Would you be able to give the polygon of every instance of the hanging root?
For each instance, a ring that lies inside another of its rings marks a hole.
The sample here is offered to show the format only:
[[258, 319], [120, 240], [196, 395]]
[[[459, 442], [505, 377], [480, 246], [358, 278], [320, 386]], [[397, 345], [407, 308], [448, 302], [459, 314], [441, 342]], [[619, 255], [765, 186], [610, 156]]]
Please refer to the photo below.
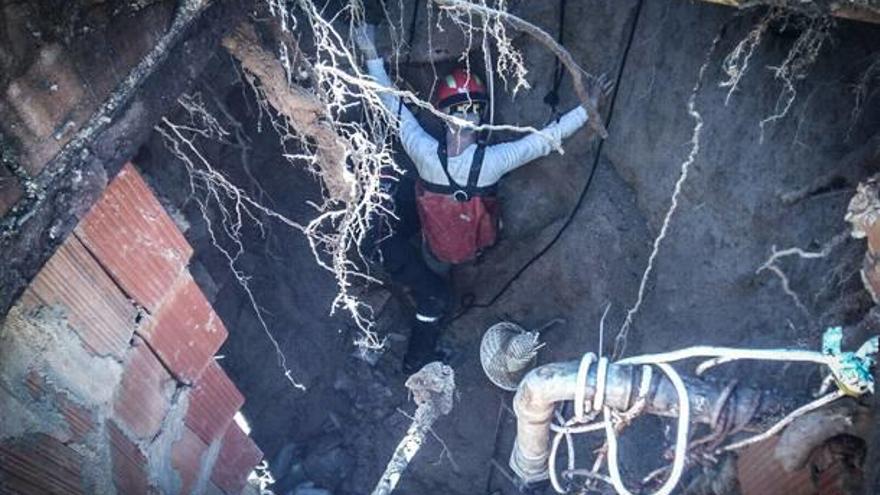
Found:
[[723, 60], [722, 67], [728, 79], [719, 83], [719, 86], [729, 88], [725, 100], [725, 105], [727, 105], [749, 67], [750, 60], [763, 39], [764, 35], [772, 23], [784, 16], [784, 11], [780, 8], [771, 8], [767, 12], [750, 31]]
[[[215, 168], [200, 150], [196, 142], [201, 139], [225, 140], [230, 134], [206, 108], [199, 97], [183, 95], [178, 102], [188, 115], [188, 122], [174, 123], [165, 117], [155, 129], [163, 138], [167, 149], [183, 163], [188, 175], [191, 198], [197, 203], [213, 245], [224, 257], [236, 281], [245, 293], [262, 329], [274, 348], [279, 365], [284, 375], [294, 387], [304, 391], [306, 387], [297, 381], [287, 363], [287, 359], [278, 342], [270, 330], [250, 284], [250, 277], [238, 267], [237, 261], [245, 251], [242, 230], [247, 222], [252, 223], [265, 235], [265, 227], [262, 218], [273, 219], [299, 231], [305, 231], [303, 226], [256, 201], [248, 193], [232, 183]], [[214, 222], [210, 211], [215, 211], [219, 216], [219, 222]]]
[[797, 96], [797, 91], [795, 85], [797, 81], [806, 77], [809, 70], [816, 61], [821, 50], [825, 43], [829, 39], [834, 22], [830, 16], [819, 16], [817, 17], [800, 17], [794, 20], [795, 27], [801, 29], [800, 34], [790, 49], [786, 57], [780, 65], [769, 67], [775, 79], [782, 82], [783, 87], [777, 98], [774, 108], [773, 113], [759, 122], [760, 134], [760, 142], [763, 142], [765, 127], [785, 117], [791, 108]]
[[472, 19], [475, 12], [482, 17], [481, 27], [482, 31], [484, 54], [488, 52], [488, 43], [490, 39], [494, 42], [497, 55], [494, 65], [494, 70], [489, 70], [490, 65], [486, 67], [488, 76], [498, 75], [504, 83], [506, 89], [510, 91], [515, 96], [520, 89], [530, 90], [531, 86], [526, 78], [528, 71], [521, 51], [513, 45], [513, 38], [508, 34], [504, 20], [502, 16], [507, 15], [507, 0], [497, 0], [494, 8], [489, 5], [488, 0], [477, 0], [473, 2], [445, 2], [441, 0], [436, 2], [441, 6], [440, 12], [448, 15], [450, 19], [458, 26], [469, 40], [468, 48], [471, 48], [475, 24]]
[[873, 60], [862, 73], [857, 82], [853, 88], [854, 98], [854, 105], [850, 117], [850, 121], [846, 135], [848, 140], [860, 120], [864, 110], [864, 105], [871, 97], [873, 93], [872, 88], [875, 82], [880, 82], [880, 51], [873, 56]]
[[[224, 41], [224, 45], [240, 63], [257, 99], [262, 115], [267, 115], [285, 150], [283, 156], [289, 163], [304, 166], [318, 177], [325, 190], [324, 202], [313, 205], [318, 213], [303, 229], [319, 265], [333, 273], [339, 288], [330, 313], [340, 308], [349, 313], [360, 332], [354, 343], [365, 349], [380, 349], [385, 342], [373, 329], [373, 309], [354, 294], [353, 288], [361, 282], [379, 282], [362, 271], [361, 245], [376, 221], [384, 221], [390, 199], [380, 187], [381, 179], [396, 176], [400, 171], [392, 158], [389, 136], [395, 118], [382, 105], [376, 88], [354, 84], [339, 75], [346, 70], [354, 73], [353, 80], [367, 80], [343, 37], [310, 0], [297, 1], [298, 12], [295, 16], [287, 3], [268, 0], [267, 5], [276, 22], [279, 54], [275, 55], [263, 48], [250, 25], [244, 25]], [[315, 52], [307, 59], [293, 39], [293, 29], [309, 28], [314, 36]], [[353, 20], [363, 19], [363, 7], [359, 1], [351, 1], [345, 8]], [[352, 121], [350, 110], [359, 108], [363, 115], [362, 122]], [[307, 77], [310, 87], [308, 91], [295, 83]]]
[[820, 251], [810, 252], [797, 247], [788, 248], [783, 250], [777, 251], [775, 246], [771, 247], [772, 254], [755, 272], [757, 275], [766, 270], [775, 274], [780, 280], [784, 292], [792, 299], [795, 304], [808, 318], [812, 318], [812, 314], [802, 302], [796, 292], [791, 289], [790, 282], [784, 271], [776, 264], [780, 259], [791, 256], [796, 256], [801, 259], [818, 259], [827, 257], [835, 248], [841, 244], [848, 238], [849, 234], [846, 231], [835, 236], [829, 241], [825, 245]]
[[832, 18], [827, 12], [806, 10], [801, 13], [790, 6], [770, 7], [743, 39], [725, 57], [721, 67], [728, 77], [718, 85], [729, 89], [724, 100], [727, 106], [749, 67], [752, 58], [768, 31], [774, 23], [782, 23], [780, 30], [795, 29], [801, 31], [783, 61], [779, 65], [768, 67], [775, 79], [781, 82], [782, 88], [775, 102], [772, 114], [759, 121], [760, 135], [760, 142], [763, 142], [765, 129], [767, 125], [782, 119], [788, 114], [797, 96], [796, 83], [807, 76], [809, 70], [816, 61], [821, 49], [830, 37], [834, 22]]
[[713, 41], [704, 62], [699, 71], [698, 77], [687, 103], [687, 109], [688, 113], [694, 121], [694, 125], [690, 142], [692, 146], [687, 157], [680, 166], [680, 172], [673, 191], [669, 208], [666, 213], [659, 233], [653, 243], [653, 247], [648, 259], [647, 265], [641, 279], [635, 303], [627, 311], [625, 319], [616, 336], [612, 359], [616, 360], [622, 356], [625, 350], [628, 334], [637, 313], [642, 305], [650, 276], [661, 245], [667, 234], [673, 216], [678, 207], [679, 198], [690, 169], [700, 151], [700, 138], [703, 125], [703, 118], [696, 108], [696, 98], [702, 84], [706, 70], [720, 38], [720, 33]]
[[588, 88], [590, 81], [596, 79], [580, 67], [569, 52], [561, 46], [544, 30], [506, 11], [506, 0], [498, 0], [496, 7], [490, 7], [486, 0], [471, 1], [467, 0], [433, 0], [444, 12], [458, 19], [459, 24], [471, 25], [470, 16], [476, 14], [485, 18], [488, 31], [484, 35], [489, 36], [495, 40], [498, 53], [496, 60], [496, 69], [502, 75], [512, 72], [514, 81], [514, 92], [521, 87], [529, 88], [525, 79], [526, 71], [521, 53], [514, 48], [504, 26], [507, 25], [516, 30], [523, 32], [548, 49], [557, 56], [572, 78], [574, 90], [589, 116], [588, 124], [602, 139], [608, 136], [603, 124], [603, 120], [597, 109], [597, 102], [601, 92], [601, 88]]

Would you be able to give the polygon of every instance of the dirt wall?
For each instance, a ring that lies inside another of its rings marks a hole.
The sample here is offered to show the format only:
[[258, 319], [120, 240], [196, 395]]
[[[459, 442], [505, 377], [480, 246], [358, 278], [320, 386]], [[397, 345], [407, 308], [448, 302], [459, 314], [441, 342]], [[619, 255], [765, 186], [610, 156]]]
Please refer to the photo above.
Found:
[[[599, 350], [598, 321], [606, 304], [611, 303], [602, 351], [609, 354], [624, 316], [635, 300], [654, 240], [660, 230], [683, 163], [693, 149], [695, 123], [702, 122], [692, 163], [629, 336], [626, 355], [698, 344], [816, 348], [825, 325], [858, 323], [872, 303], [858, 277], [864, 246], [847, 238], [843, 215], [856, 185], [876, 164], [874, 152], [864, 147], [880, 129], [877, 92], [865, 100], [861, 117], [850, 125], [855, 99], [852, 90], [876, 54], [880, 33], [875, 25], [838, 21], [806, 77], [795, 82], [797, 95], [787, 115], [761, 129], [760, 122], [772, 114], [784, 87], [768, 69], [784, 61], [801, 31], [775, 23], [753, 55], [748, 70], [727, 104], [723, 60], [767, 12], [762, 10], [740, 11], [697, 1], [568, 2], [563, 41], [586, 70], [620, 77], [606, 142], [601, 147], [582, 131], [565, 142], [565, 155], [554, 154], [510, 174], [501, 184], [504, 225], [501, 242], [477, 263], [454, 270], [455, 297], [485, 303], [510, 282], [509, 288], [488, 308], [474, 307], [451, 325], [444, 336], [460, 394], [452, 412], [434, 427], [444, 443], [429, 441], [401, 481], [401, 493], [515, 493], [490, 459], [506, 465], [514, 426], [504, 407], [511, 400], [483, 377], [477, 352], [482, 331], [502, 318], [534, 328], [556, 317], [567, 322], [547, 332], [538, 363], [579, 358], [582, 352]], [[284, 488], [315, 485], [339, 493], [360, 493], [376, 479], [409, 420], [397, 410], [409, 411], [399, 366], [401, 344], [409, 332], [407, 308], [380, 289], [371, 295], [381, 308], [378, 327], [390, 337], [391, 349], [374, 367], [350, 357], [355, 330], [343, 319], [326, 315], [335, 290], [329, 274], [318, 268], [300, 235], [273, 224], [266, 232], [247, 226], [247, 248], [235, 265], [245, 272], [295, 375], [309, 387], [305, 393], [292, 389], [273, 362], [274, 351], [224, 259], [214, 248], [179, 167], [155, 138], [142, 151], [146, 170], [169, 204], [179, 208], [191, 226], [187, 234], [203, 272], [196, 276], [233, 332], [223, 350], [231, 374], [250, 401], [244, 408], [255, 422], [254, 438], [265, 449]], [[316, 198], [319, 189], [308, 173], [280, 164], [276, 137], [253, 126], [246, 126], [253, 150], [245, 174], [238, 151], [219, 144], [207, 151], [232, 178], [291, 218], [307, 219], [313, 212], [305, 201]], [[497, 94], [497, 122], [542, 125], [553, 116], [542, 100], [549, 89], [555, 60], [539, 45], [520, 36], [533, 89], [514, 98]], [[753, 364], [728, 366], [718, 372], [759, 386], [790, 387], [805, 394], [818, 383], [810, 369]], [[624, 439], [625, 464], [638, 474], [660, 465], [664, 423], [649, 421], [641, 431]], [[226, 66], [212, 68], [209, 79], [240, 122], [254, 123], [260, 118]], [[771, 271], [756, 272], [776, 247], [820, 250], [835, 238], [827, 257], [811, 260], [788, 258], [779, 261], [799, 305]], [[555, 34], [559, 17], [557, 2], [520, 2], [514, 12]], [[404, 79], [426, 96], [433, 78], [430, 64], [413, 62], [403, 68]], [[571, 221], [554, 245], [511, 283], [512, 277], [556, 236], [576, 204], [591, 173], [593, 178]], [[567, 77], [561, 86], [562, 109], [576, 104]], [[690, 114], [687, 105], [705, 62], [705, 71]], [[426, 127], [437, 130], [437, 124], [420, 115]]]

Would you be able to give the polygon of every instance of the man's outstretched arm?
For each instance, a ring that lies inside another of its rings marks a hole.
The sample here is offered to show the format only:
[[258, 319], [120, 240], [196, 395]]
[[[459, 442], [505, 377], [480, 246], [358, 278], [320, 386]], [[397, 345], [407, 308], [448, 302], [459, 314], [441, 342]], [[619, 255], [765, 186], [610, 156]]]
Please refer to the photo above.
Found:
[[486, 181], [494, 183], [507, 173], [538, 158], [548, 155], [554, 148], [552, 140], [559, 143], [582, 127], [588, 120], [587, 112], [581, 105], [561, 116], [558, 122], [549, 125], [541, 130], [541, 134], [531, 134], [515, 141], [493, 145], [487, 148], [484, 163]]
[[[430, 159], [436, 156], [439, 142], [423, 129], [415, 117], [405, 105], [401, 104], [400, 98], [392, 92], [380, 92], [380, 99], [386, 108], [397, 116], [399, 111], [399, 137], [406, 152], [413, 160], [422, 176], [422, 168], [428, 166]], [[355, 30], [355, 42], [366, 59], [366, 67], [369, 74], [381, 85], [391, 89], [395, 89], [393, 84], [385, 69], [383, 60], [379, 57], [373, 42], [373, 36], [374, 26], [364, 24]]]

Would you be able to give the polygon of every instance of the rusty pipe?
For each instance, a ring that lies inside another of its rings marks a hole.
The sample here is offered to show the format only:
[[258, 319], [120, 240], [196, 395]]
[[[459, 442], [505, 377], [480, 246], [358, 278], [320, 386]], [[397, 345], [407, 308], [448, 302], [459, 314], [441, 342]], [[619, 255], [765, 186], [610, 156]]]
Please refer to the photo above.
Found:
[[[521, 381], [513, 401], [513, 409], [517, 418], [517, 433], [509, 464], [514, 473], [526, 484], [549, 478], [548, 461], [550, 450], [550, 426], [555, 408], [559, 402], [574, 400], [579, 360], [544, 365], [533, 370]], [[726, 392], [723, 384], [682, 376], [688, 391], [692, 421], [713, 425], [723, 407], [733, 425], [745, 425], [766, 417], [780, 414], [785, 408], [781, 401], [754, 389], [741, 387]], [[625, 411], [631, 408], [638, 398], [638, 385], [644, 372], [642, 366], [612, 364], [608, 367], [604, 403], [613, 410]], [[658, 373], [653, 373], [646, 395], [645, 413], [668, 417], [677, 417], [677, 395], [669, 379]], [[585, 402], [591, 402], [596, 392], [596, 370], [594, 366], [589, 373], [586, 384]]]

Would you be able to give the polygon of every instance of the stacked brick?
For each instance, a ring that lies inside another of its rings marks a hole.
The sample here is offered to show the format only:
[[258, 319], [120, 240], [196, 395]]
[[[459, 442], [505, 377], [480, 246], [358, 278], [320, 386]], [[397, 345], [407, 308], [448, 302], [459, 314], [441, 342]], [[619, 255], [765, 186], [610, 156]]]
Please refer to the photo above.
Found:
[[102, 198], [50, 259], [0, 326], [0, 493], [116, 493], [123, 494], [178, 493], [239, 494], [246, 488], [246, 478], [263, 454], [233, 419], [245, 399], [213, 358], [228, 332], [186, 269], [193, 251], [130, 163], [109, 185]]

